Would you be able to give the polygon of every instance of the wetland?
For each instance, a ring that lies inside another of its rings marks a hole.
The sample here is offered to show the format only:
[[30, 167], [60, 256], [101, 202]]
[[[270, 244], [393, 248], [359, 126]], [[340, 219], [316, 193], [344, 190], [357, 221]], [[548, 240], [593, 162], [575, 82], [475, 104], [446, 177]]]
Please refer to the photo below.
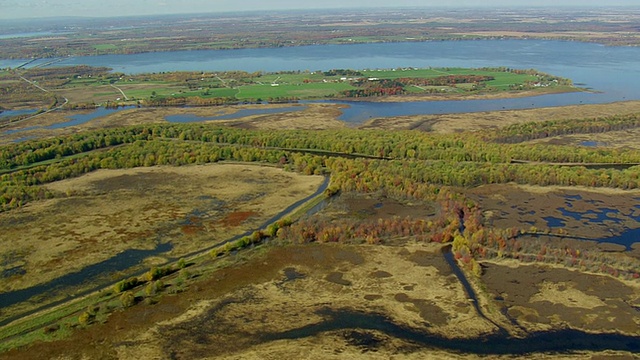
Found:
[[[465, 72], [464, 68], [533, 68], [575, 81], [580, 91], [556, 93], [412, 94], [379, 97], [371, 101], [307, 101], [297, 104], [262, 101], [194, 107], [134, 106], [117, 109], [54, 110], [31, 118], [26, 113], [8, 113], [21, 119], [2, 128], [0, 152], [0, 359], [66, 358], [139, 359], [169, 358], [254, 359], [273, 358], [434, 358], [453, 359], [502, 358], [633, 359], [640, 351], [640, 153], [638, 147], [640, 65], [637, 49], [552, 40], [491, 40], [304, 46], [257, 49], [175, 52], [98, 56], [14, 62], [20, 73], [47, 72], [57, 65], [76, 65], [79, 77], [57, 89], [54, 98], [42, 94], [27, 102], [19, 96], [15, 106], [33, 112], [33, 104], [52, 109], [61, 104], [100, 103], [128, 96], [152, 99], [188, 90], [205, 100], [203, 83], [240, 101], [249, 94], [281, 96], [291, 79], [323, 82], [319, 74], [330, 69], [367, 68], [368, 75], [434, 71]], [[179, 77], [192, 70], [197, 77], [161, 89], [133, 79], [162, 72]], [[284, 72], [265, 74], [256, 89], [224, 86], [233, 74], [255, 71]], [[85, 78], [96, 69], [104, 73], [104, 85]], [[99, 91], [86, 93], [86, 84], [98, 85]], [[325, 87], [310, 96], [326, 96]], [[113, 78], [119, 70], [132, 75]]]

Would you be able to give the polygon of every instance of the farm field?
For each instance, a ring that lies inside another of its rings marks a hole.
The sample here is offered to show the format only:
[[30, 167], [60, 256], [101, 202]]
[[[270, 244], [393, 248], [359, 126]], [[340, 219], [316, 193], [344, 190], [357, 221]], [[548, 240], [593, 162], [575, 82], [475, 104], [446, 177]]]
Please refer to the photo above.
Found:
[[[462, 97], [484, 95], [499, 97], [515, 96], [519, 93], [538, 94], [556, 92], [577, 91], [568, 80], [530, 70], [516, 70], [504, 68], [492, 69], [432, 68], [427, 69], [407, 68], [371, 70], [334, 70], [313, 72], [253, 73], [239, 72], [200, 73], [178, 72], [174, 73], [129, 75], [109, 72], [105, 68], [72, 67], [64, 68], [30, 69], [23, 71], [13, 70], [0, 72], [0, 77], [8, 87], [3, 106], [8, 109], [30, 107], [45, 108], [51, 104], [65, 102], [65, 108], [91, 108], [97, 105], [109, 106], [126, 105], [164, 106], [171, 105], [220, 105], [244, 102], [290, 102], [302, 99], [328, 99], [362, 97], [399, 101], [403, 101], [403, 96], [410, 96], [409, 101], [415, 101], [416, 97], [428, 99], [434, 95], [446, 97]], [[35, 82], [40, 88], [30, 84], [26, 80]]]

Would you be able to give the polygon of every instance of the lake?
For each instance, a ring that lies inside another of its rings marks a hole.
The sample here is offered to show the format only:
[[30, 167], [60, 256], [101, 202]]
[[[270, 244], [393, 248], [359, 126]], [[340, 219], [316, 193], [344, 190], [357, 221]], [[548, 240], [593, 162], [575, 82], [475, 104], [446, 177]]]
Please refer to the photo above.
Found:
[[[255, 49], [182, 51], [120, 55], [108, 55], [66, 58], [60, 60], [56, 65], [77, 65], [106, 66], [120, 72], [133, 73], [180, 71], [202, 71], [206, 72], [232, 70], [258, 71], [323, 70], [338, 68], [366, 69], [416, 67], [465, 67], [470, 68], [503, 66], [521, 69], [534, 68], [541, 71], [572, 79], [579, 86], [592, 89], [594, 93], [575, 93], [547, 95], [526, 98], [491, 100], [440, 101], [405, 103], [342, 102], [350, 105], [341, 119], [348, 122], [357, 123], [375, 117], [452, 113], [534, 108], [580, 104], [591, 104], [640, 99], [640, 47], [609, 47], [597, 44], [574, 42], [535, 40], [475, 40], [471, 41], [451, 41], [311, 46]], [[27, 60], [0, 60], [0, 67], [22, 65]]]

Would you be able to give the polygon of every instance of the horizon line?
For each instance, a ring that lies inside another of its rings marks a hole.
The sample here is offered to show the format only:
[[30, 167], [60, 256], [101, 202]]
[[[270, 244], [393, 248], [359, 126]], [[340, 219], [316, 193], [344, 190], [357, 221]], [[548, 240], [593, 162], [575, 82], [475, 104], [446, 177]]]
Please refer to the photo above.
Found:
[[226, 14], [249, 14], [261, 12], [266, 13], [311, 12], [356, 10], [367, 11], [377, 10], [382, 11], [395, 9], [399, 10], [438, 9], [446, 10], [461, 9], [553, 9], [561, 8], [566, 9], [602, 9], [631, 8], [640, 9], [640, 4], [636, 5], [592, 5], [564, 5], [560, 4], [552, 5], [526, 5], [484, 5], [466, 6], [444, 5], [402, 6], [344, 7], [318, 8], [267, 9], [257, 10], [231, 10], [200, 12], [155, 13], [144, 13], [136, 15], [107, 15], [103, 16], [81, 15], [66, 15], [44, 16], [22, 17], [9, 17], [5, 18], [0, 16], [0, 20], [13, 21], [45, 20], [66, 19], [114, 19], [148, 17], [179, 16], [206, 16]]

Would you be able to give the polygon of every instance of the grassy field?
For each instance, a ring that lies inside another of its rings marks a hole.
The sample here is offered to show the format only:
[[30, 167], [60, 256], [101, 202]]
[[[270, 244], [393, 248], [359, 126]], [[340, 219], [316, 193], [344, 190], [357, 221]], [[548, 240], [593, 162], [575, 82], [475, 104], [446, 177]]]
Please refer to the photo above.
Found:
[[282, 84], [273, 85], [269, 84], [263, 85], [252, 85], [240, 87], [236, 94], [236, 98], [241, 99], [266, 99], [270, 97], [287, 97], [310, 98], [314, 98], [333, 97], [343, 90], [353, 89], [354, 87], [347, 83], [342, 82], [320, 83], [311, 83], [307, 84], [299, 83], [284, 83], [284, 80]]
[[[173, 258], [181, 257], [261, 226], [267, 220], [288, 206], [314, 192], [323, 180], [322, 176], [301, 176], [274, 168], [250, 165], [214, 164], [175, 168], [158, 167], [127, 170], [99, 171], [77, 178], [49, 184], [49, 189], [60, 194], [60, 198], [34, 203], [14, 212], [0, 213], [0, 225], [4, 231], [0, 235], [0, 256], [11, 261], [4, 261], [0, 270], [20, 269], [24, 274], [3, 279], [3, 291], [11, 291], [38, 285], [111, 258], [128, 249], [150, 250], [160, 243], [170, 242], [174, 248], [166, 256]], [[166, 262], [166, 258], [150, 257], [142, 265], [148, 267]], [[12, 311], [5, 307], [3, 317]]]
[[115, 45], [110, 43], [107, 43], [103, 44], [96, 44], [92, 46], [97, 50], [113, 50], [119, 48]]
[[[472, 75], [490, 77], [494, 79], [477, 83], [460, 83], [453, 85], [430, 86], [406, 85], [402, 93], [413, 96], [430, 96], [433, 92], [469, 96], [488, 93], [502, 93], [506, 96], [512, 96], [514, 90], [522, 91], [531, 88], [532, 84], [543, 79], [546, 75], [518, 73], [501, 69], [427, 68], [421, 69], [411, 68], [354, 70], [333, 72], [307, 71], [288, 73], [248, 73], [240, 72], [147, 74], [131, 75], [102, 72], [94, 75], [73, 76], [60, 67], [60, 75], [32, 75], [28, 72], [5, 72], [0, 74], [0, 81], [13, 84], [3, 106], [10, 108], [19, 106], [31, 97], [40, 102], [43, 95], [41, 89], [21, 83], [20, 75], [30, 78], [60, 98], [69, 99], [69, 106], [112, 103], [133, 104], [156, 101], [163, 98], [173, 98], [232, 99], [236, 101], [269, 101], [275, 99], [312, 99], [343, 98], [347, 96], [342, 91], [381, 87], [379, 80], [410, 79], [429, 79], [439, 77]], [[544, 88], [537, 89], [544, 92], [576, 90], [568, 86], [562, 86], [546, 79]], [[97, 45], [96, 51], [108, 48], [111, 44]], [[390, 98], [384, 95], [376, 99]], [[397, 100], [403, 97], [391, 97]], [[363, 79], [364, 84], [358, 84]]]

